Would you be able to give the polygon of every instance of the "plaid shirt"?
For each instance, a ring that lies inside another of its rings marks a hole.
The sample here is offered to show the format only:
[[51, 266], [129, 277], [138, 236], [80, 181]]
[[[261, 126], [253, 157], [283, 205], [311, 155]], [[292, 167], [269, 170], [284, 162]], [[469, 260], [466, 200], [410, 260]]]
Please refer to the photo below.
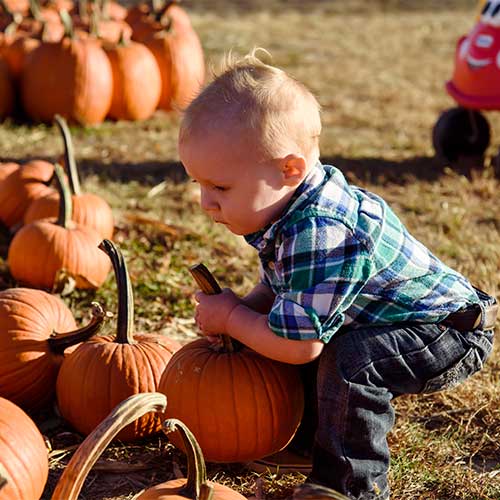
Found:
[[291, 339], [320, 339], [326, 343], [343, 324], [354, 327], [410, 321], [425, 322], [439, 322], [450, 313], [479, 300], [467, 279], [441, 262], [422, 244], [410, 235], [396, 215], [379, 196], [349, 184], [337, 168], [317, 164], [296, 191], [280, 219], [258, 232], [245, 237], [246, 241], [259, 251], [264, 283], [272, 289], [276, 297], [268, 318], [269, 327], [278, 335]]

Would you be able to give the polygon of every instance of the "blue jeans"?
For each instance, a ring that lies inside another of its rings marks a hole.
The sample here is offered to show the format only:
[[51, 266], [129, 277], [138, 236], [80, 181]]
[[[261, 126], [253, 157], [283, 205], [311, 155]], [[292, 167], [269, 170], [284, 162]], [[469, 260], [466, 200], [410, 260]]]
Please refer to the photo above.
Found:
[[[305, 398], [317, 400], [317, 417], [310, 418], [315, 413], [313, 400], [304, 417], [309, 419], [309, 432], [314, 428], [310, 424], [315, 420], [317, 425], [312, 453], [313, 465], [308, 481], [328, 486], [356, 500], [385, 500], [389, 498], [389, 486], [387, 480], [390, 457], [386, 436], [394, 425], [394, 410], [390, 401], [401, 394], [428, 393], [454, 387], [480, 369], [492, 350], [493, 330], [463, 332], [438, 324], [406, 324], [350, 330], [334, 336], [325, 347], [317, 363], [316, 384]], [[303, 426], [292, 446], [307, 435], [307, 429]], [[309, 375], [309, 384], [315, 378]], [[306, 371], [312, 367], [304, 365]]]

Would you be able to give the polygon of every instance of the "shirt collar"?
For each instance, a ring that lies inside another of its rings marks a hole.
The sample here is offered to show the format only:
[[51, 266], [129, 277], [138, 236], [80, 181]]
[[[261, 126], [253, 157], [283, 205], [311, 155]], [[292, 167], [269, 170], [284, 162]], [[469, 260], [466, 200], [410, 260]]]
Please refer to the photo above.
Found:
[[305, 201], [309, 201], [311, 195], [318, 187], [322, 185], [326, 174], [324, 167], [321, 162], [317, 162], [297, 188], [294, 193], [291, 199], [284, 209], [279, 218], [262, 229], [256, 232], [244, 236], [246, 242], [255, 248], [260, 252], [266, 247], [268, 243], [274, 241], [276, 234], [280, 228], [286, 221]]

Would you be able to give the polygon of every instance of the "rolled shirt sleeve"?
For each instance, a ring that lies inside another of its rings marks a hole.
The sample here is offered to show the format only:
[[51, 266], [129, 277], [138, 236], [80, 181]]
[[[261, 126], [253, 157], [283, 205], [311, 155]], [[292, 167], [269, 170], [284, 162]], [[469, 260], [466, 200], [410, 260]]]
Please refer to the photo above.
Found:
[[344, 313], [350, 306], [372, 273], [371, 257], [366, 244], [356, 238], [351, 230], [342, 222], [332, 217], [321, 216], [303, 218], [282, 232], [275, 267], [275, 281], [273, 286], [276, 297], [268, 318], [268, 325], [273, 332], [282, 337], [296, 340], [319, 339], [326, 343], [343, 324], [345, 317]]

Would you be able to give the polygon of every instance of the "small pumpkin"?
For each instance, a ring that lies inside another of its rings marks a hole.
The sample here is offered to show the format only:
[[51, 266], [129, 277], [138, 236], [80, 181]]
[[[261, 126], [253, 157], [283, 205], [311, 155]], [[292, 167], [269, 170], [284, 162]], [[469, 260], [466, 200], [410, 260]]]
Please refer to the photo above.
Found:
[[0, 221], [13, 231], [21, 224], [25, 213], [29, 206], [35, 199], [49, 194], [53, 190], [49, 186], [54, 174], [54, 167], [51, 163], [41, 160], [33, 160], [22, 165], [10, 163], [1, 165], [0, 182]]
[[137, 497], [137, 500], [182, 500], [186, 499], [199, 500], [204, 493], [203, 488], [211, 488], [213, 500], [244, 500], [244, 496], [224, 485], [207, 481], [206, 468], [202, 451], [197, 441], [192, 433], [186, 425], [181, 421], [177, 419], [169, 419], [164, 422], [163, 428], [164, 432], [168, 434], [175, 432], [179, 436], [183, 443], [183, 447], [186, 451], [188, 466], [187, 478], [181, 478], [168, 481], [155, 486], [146, 490]]
[[20, 408], [12, 402], [0, 397], [0, 474], [3, 478], [4, 487], [0, 486], [0, 499], [5, 500], [30, 500], [39, 499], [43, 492], [48, 475], [48, 454], [43, 437], [30, 417]]
[[[114, 231], [114, 222], [112, 210], [108, 203], [101, 197], [92, 193], [83, 193], [81, 189], [77, 165], [75, 159], [71, 134], [65, 119], [57, 114], [55, 120], [62, 134], [64, 145], [65, 168], [68, 174], [73, 209], [72, 214], [72, 220], [79, 225], [91, 227], [97, 231], [102, 238], [111, 238]], [[60, 194], [55, 190], [50, 193], [33, 201], [28, 208], [24, 216], [24, 224], [28, 224], [37, 220], [57, 216], [60, 203]]]
[[57, 285], [61, 272], [74, 279], [75, 288], [98, 288], [105, 280], [111, 267], [109, 260], [97, 249], [102, 237], [94, 229], [87, 226], [77, 225], [71, 220], [72, 210], [71, 198], [62, 167], [56, 164], [56, 175], [58, 182], [60, 198], [59, 212], [57, 220], [51, 219], [44, 219], [25, 225], [16, 233], [9, 246], [7, 262], [12, 276], [18, 281], [37, 288], [45, 288], [51, 290]]
[[70, 352], [73, 346], [95, 334], [101, 326], [104, 316], [102, 309], [96, 304], [93, 310], [93, 318], [85, 328], [77, 329], [72, 313], [61, 299], [44, 291], [19, 287], [0, 291], [0, 397], [7, 398], [24, 409], [30, 411], [42, 407], [54, 398], [56, 378], [65, 351]]
[[[122, 38], [118, 44], [108, 44], [103, 46], [111, 64], [113, 75], [113, 96], [109, 114], [111, 118], [118, 120], [144, 120], [152, 116], [158, 105], [161, 93], [161, 75], [156, 59], [148, 48], [140, 43], [127, 41]], [[143, 85], [146, 80], [148, 85]]]
[[[278, 362], [264, 357], [223, 335], [224, 347], [220, 349], [215, 348], [204, 338], [193, 341], [185, 345], [173, 355], [162, 376], [158, 390], [169, 396], [169, 403], [165, 417], [177, 418], [185, 422], [197, 437], [206, 459], [213, 462], [242, 462], [254, 460], [276, 452], [285, 447], [292, 438], [301, 420], [304, 406], [303, 389], [297, 366]], [[190, 270], [205, 293], [220, 293], [220, 288], [208, 270], [201, 264]], [[175, 437], [171, 439], [178, 447], [183, 445]]]
[[[78, 431], [87, 436], [119, 402], [132, 395], [142, 392], [156, 391], [161, 376], [172, 355], [181, 345], [161, 334], [133, 333], [134, 316], [133, 307], [133, 293], [125, 261], [119, 249], [110, 240], [103, 240], [100, 247], [111, 259], [116, 277], [118, 292], [117, 336], [98, 336], [82, 344], [63, 361], [57, 380], [56, 388], [58, 404], [61, 415]], [[159, 415], [146, 415], [121, 431], [118, 437], [124, 441], [129, 441], [149, 435], [159, 431], [161, 427]]]

